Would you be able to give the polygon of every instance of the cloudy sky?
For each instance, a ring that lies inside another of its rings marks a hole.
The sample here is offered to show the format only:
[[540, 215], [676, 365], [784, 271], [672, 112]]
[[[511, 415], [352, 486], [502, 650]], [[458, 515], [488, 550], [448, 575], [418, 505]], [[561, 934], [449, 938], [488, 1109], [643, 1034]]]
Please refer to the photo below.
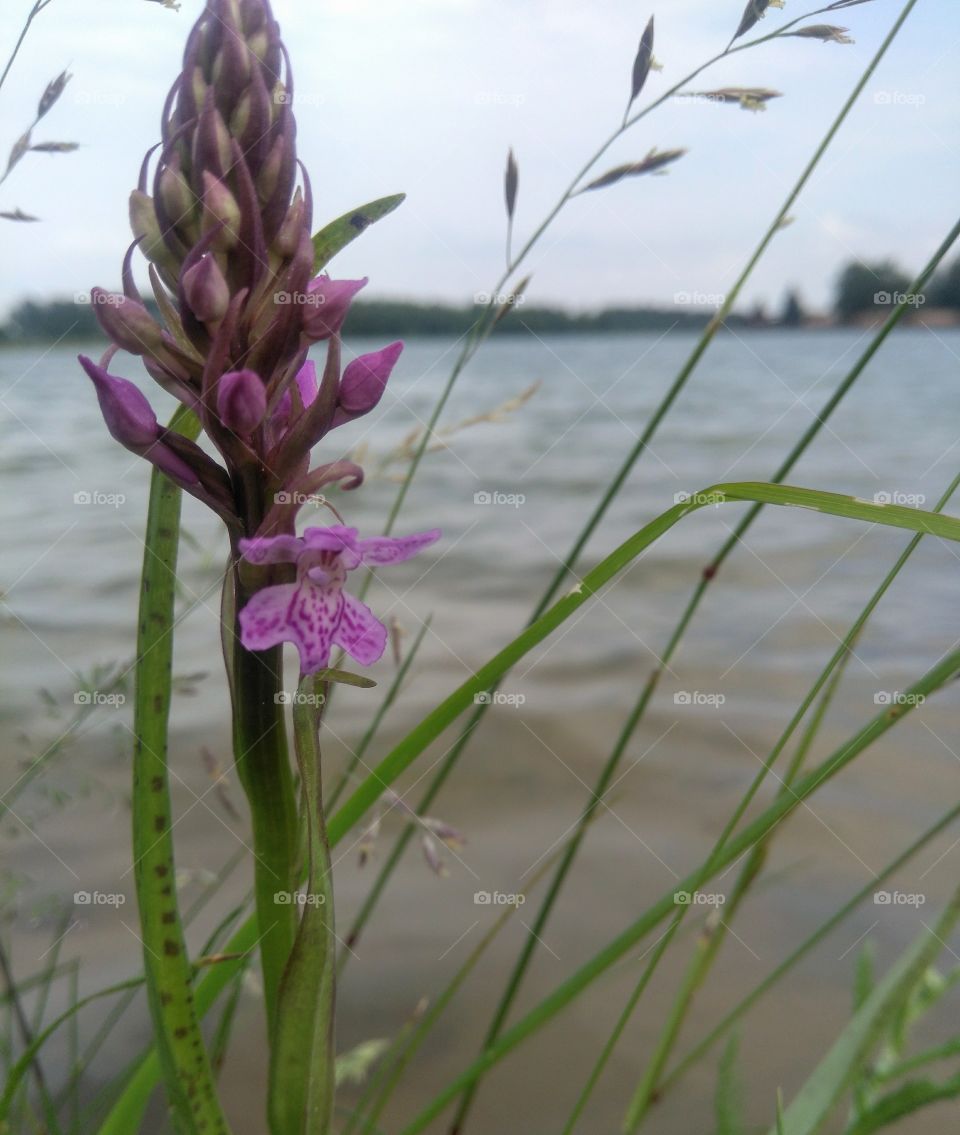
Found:
[[[517, 236], [526, 236], [621, 117], [637, 40], [650, 11], [656, 14], [656, 55], [664, 69], [650, 78], [643, 98], [654, 96], [724, 47], [738, 21], [743, 0], [518, 0], [275, 0], [296, 76], [301, 155], [312, 174], [318, 222], [385, 193], [407, 191], [407, 203], [338, 258], [337, 273], [372, 277], [367, 296], [464, 301], [493, 284], [503, 266], [503, 165], [510, 145], [521, 163]], [[852, 47], [794, 38], [758, 47], [718, 63], [691, 86], [696, 91], [731, 85], [775, 88], [784, 94], [763, 114], [696, 100], [673, 100], [615, 142], [596, 173], [658, 147], [690, 149], [668, 175], [628, 181], [572, 201], [530, 257], [531, 299], [580, 309], [613, 303], [670, 305], [678, 293], [715, 296], [725, 291], [902, 7], [900, 0], [876, 0], [833, 15], [857, 40]], [[126, 242], [126, 200], [144, 151], [158, 138], [158, 115], [200, 0], [183, 0], [180, 13], [140, 0], [55, 0], [38, 19], [2, 94], [2, 147], [9, 148], [27, 122], [46, 81], [65, 65], [75, 75], [63, 99], [37, 131], [37, 140], [76, 140], [83, 148], [68, 156], [29, 155], [0, 189], [0, 206], [39, 214], [42, 225], [4, 225], [0, 314], [23, 296], [71, 295], [96, 283], [115, 287]], [[953, 0], [919, 0], [782, 232], [746, 292], [747, 303], [764, 296], [778, 303], [786, 286], [795, 284], [811, 305], [826, 304], [839, 266], [852, 258], [892, 257], [919, 268], [956, 218], [960, 165], [957, 131], [960, 106], [960, 6]], [[3, 0], [0, 30], [5, 57], [32, 0]], [[759, 25], [761, 33], [816, 6], [791, 0]]]

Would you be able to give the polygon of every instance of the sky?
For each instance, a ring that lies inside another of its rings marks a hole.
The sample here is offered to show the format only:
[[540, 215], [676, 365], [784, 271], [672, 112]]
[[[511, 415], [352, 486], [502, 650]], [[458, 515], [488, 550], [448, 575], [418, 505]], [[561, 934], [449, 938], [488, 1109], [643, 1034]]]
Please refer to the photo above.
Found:
[[[371, 277], [366, 298], [407, 298], [463, 303], [491, 288], [504, 266], [503, 170], [508, 146], [516, 150], [520, 181], [514, 244], [523, 244], [589, 157], [621, 122], [639, 35], [650, 13], [656, 17], [655, 55], [663, 69], [650, 75], [638, 107], [724, 48], [739, 20], [744, 0], [478, 0], [273, 0], [294, 64], [300, 155], [312, 175], [317, 225], [376, 197], [404, 190], [408, 200], [336, 259], [334, 275]], [[594, 174], [657, 149], [688, 148], [666, 176], [645, 176], [577, 197], [564, 208], [517, 274], [534, 273], [527, 300], [582, 310], [607, 305], [719, 303], [901, 10], [902, 0], [875, 0], [813, 21], [849, 27], [853, 46], [792, 38], [759, 46], [716, 63], [688, 88], [696, 92], [737, 85], [782, 91], [762, 114], [696, 99], [670, 101], [613, 143]], [[116, 288], [127, 242], [126, 204], [144, 153], [158, 138], [161, 106], [202, 0], [184, 0], [178, 13], [144, 0], [54, 0], [36, 21], [0, 97], [0, 153], [6, 153], [26, 124], [47, 81], [65, 66], [74, 74], [65, 95], [36, 131], [35, 140], [76, 141], [82, 148], [67, 155], [28, 154], [0, 190], [0, 209], [21, 208], [42, 218], [41, 224], [1, 223], [0, 318], [23, 297], [74, 296], [96, 284]], [[776, 309], [789, 286], [813, 309], [827, 305], [843, 263], [892, 257], [911, 270], [921, 267], [956, 219], [960, 182], [960, 5], [954, 0], [919, 0], [799, 200], [743, 294], [745, 306], [764, 298]], [[0, 54], [7, 57], [32, 0], [2, 0]], [[790, 0], [784, 12], [773, 8], [748, 39], [817, 7]]]

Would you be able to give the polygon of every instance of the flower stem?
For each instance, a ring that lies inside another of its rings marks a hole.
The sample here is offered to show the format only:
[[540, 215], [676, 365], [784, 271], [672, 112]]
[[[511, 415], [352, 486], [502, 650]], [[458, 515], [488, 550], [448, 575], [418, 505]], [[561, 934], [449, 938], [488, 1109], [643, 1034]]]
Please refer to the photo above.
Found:
[[[298, 820], [282, 705], [276, 700], [282, 685], [281, 648], [253, 653], [244, 649], [233, 627], [232, 662], [233, 740], [236, 769], [250, 807], [253, 840], [255, 895], [268, 1030], [272, 1038], [276, 1025], [276, 1005], [281, 978], [292, 948], [296, 929], [295, 910], [291, 904], [274, 901], [278, 892], [290, 894], [296, 889], [296, 869]], [[234, 569], [233, 584], [237, 598], [235, 609], [242, 609], [247, 597], [238, 571]]]

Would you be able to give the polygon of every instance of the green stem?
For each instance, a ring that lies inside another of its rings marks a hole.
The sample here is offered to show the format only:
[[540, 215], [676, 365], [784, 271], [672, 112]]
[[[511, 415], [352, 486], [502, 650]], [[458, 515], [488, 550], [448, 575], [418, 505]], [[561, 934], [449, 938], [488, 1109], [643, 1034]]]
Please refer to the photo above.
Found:
[[[960, 520], [898, 506], [877, 505], [850, 497], [799, 488], [758, 483], [721, 484], [699, 492], [656, 518], [604, 559], [573, 589], [429, 713], [377, 766], [331, 820], [329, 832], [331, 845], [345, 836], [391, 783], [472, 703], [476, 694], [489, 689], [503, 674], [588, 601], [590, 597], [685, 516], [703, 507], [728, 502], [758, 502], [813, 509], [829, 514], [960, 539]], [[139, 1102], [131, 1090], [101, 1130], [122, 1132], [118, 1118], [126, 1109], [135, 1110]], [[250, 949], [254, 930], [248, 922], [238, 936], [240, 949]], [[201, 990], [205, 1005], [223, 986], [212, 978]], [[135, 1091], [142, 1093], [148, 1072], [138, 1076]], [[896, 705], [885, 715], [892, 720], [906, 709]], [[473, 1082], [470, 1078], [460, 1083], [462, 1088]]]
[[737, 1024], [754, 1005], [855, 910], [865, 899], [870, 898], [880, 885], [896, 875], [914, 856], [960, 817], [960, 804], [956, 804], [914, 842], [885, 866], [879, 874], [872, 878], [823, 924], [805, 940], [714, 1027], [674, 1068], [661, 1082], [661, 1092], [666, 1092], [724, 1036]]
[[[247, 798], [251, 815], [254, 862], [254, 887], [268, 1029], [271, 1038], [277, 1025], [277, 1002], [279, 985], [293, 945], [296, 928], [296, 912], [292, 905], [275, 902], [277, 892], [291, 894], [296, 888], [298, 816], [282, 706], [278, 697], [282, 690], [282, 655], [280, 647], [254, 653], [244, 649], [235, 627], [232, 634], [233, 747], [237, 773]], [[238, 598], [234, 608], [239, 611], [247, 600], [238, 568], [233, 571], [233, 584]]]
[[[633, 447], [545, 591], [531, 617], [532, 623], [544, 612], [578, 562], [583, 549], [647, 447], [657, 429], [708, 348], [722, 320], [732, 307], [742, 288], [853, 105], [866, 82], [887, 49], [906, 14], [906, 9], [856, 86], [735, 283], [717, 317], [703, 333], [635, 446]], [[888, 318], [865, 353], [809, 427], [772, 480], [776, 482], [785, 477], [908, 308], [906, 296]], [[760, 510], [753, 508], [721, 551], [697, 588], [670, 641], [660, 669], [654, 672], [643, 693], [634, 724], [638, 723], [657, 686], [662, 669], [677, 646], [719, 564], [724, 560]], [[355, 944], [416, 829], [408, 825], [398, 838], [352, 926], [346, 941]], [[466, 727], [441, 764], [416, 810], [428, 810], [456, 765], [473, 732], [486, 713], [488, 705], [479, 705], [473, 712]], [[923, 285], [960, 233], [960, 220], [910, 290]], [[517, 266], [562, 207], [572, 190], [572, 186], [518, 255]], [[428, 439], [424, 437], [389, 521], [394, 522], [405, 491]], [[702, 67], [672, 88], [663, 97], [630, 120], [631, 125], [693, 78]], [[470, 355], [459, 358], [440, 402], [444, 400]], [[572, 185], [581, 179], [613, 139], [609, 140], [577, 176]], [[768, 36], [733, 49], [739, 51], [775, 36]], [[493, 288], [493, 295], [502, 291], [506, 276]], [[435, 413], [427, 430], [428, 435], [440, 413]], [[780, 34], [798, 21], [793, 21], [775, 34]]]
[[385, 716], [394, 702], [402, 684], [417, 654], [433, 617], [429, 615], [422, 624], [412, 644], [395, 673], [390, 685], [356, 749], [351, 756], [328, 800], [327, 809], [332, 812], [377, 732]]
[[[698, 582], [660, 658], [658, 667], [651, 672], [597, 781], [591, 790], [590, 803], [581, 817], [580, 824], [592, 813], [613, 777], [632, 737], [706, 592], [720, 567], [741, 541], [764, 506], [757, 504], [750, 509], [723, 544]], [[773, 484], [781, 483], [789, 474], [907, 310], [909, 297], [919, 293], [960, 235], [960, 224], [958, 220], [912, 285], [797, 442], [771, 478]], [[553, 906], [579, 850], [579, 837], [571, 845], [570, 850], [558, 867], [557, 876], [547, 893], [498, 1005], [484, 1042], [486, 1048], [499, 1033], [531, 961]], [[419, 807], [425, 810], [439, 790], [487, 708], [481, 705], [474, 713], [461, 739], [450, 752]], [[357, 915], [355, 937], [369, 916], [394, 864], [405, 847], [405, 843], [386, 862], [368, 900]], [[562, 584], [565, 571], [556, 573], [533, 617], [540, 615]], [[464, 1096], [451, 1128], [454, 1133], [462, 1123], [476, 1088]], [[586, 540], [580, 538], [566, 563], [572, 568]], [[654, 965], [661, 955], [658, 951], [653, 960]], [[592, 1090], [593, 1077], [586, 1090]]]
[[[826, 6], [804, 14], [770, 33], [718, 53], [694, 69], [632, 117], [624, 120], [600, 145], [577, 171], [557, 200], [490, 290], [491, 298], [499, 295], [559, 214], [576, 194], [578, 187], [599, 161], [627, 131], [679, 92], [686, 85], [712, 66], [729, 56], [752, 48], [781, 36], [790, 28], [806, 19], [830, 9]], [[490, 335], [501, 312], [494, 298], [467, 335], [446, 383], [426, 425], [389, 513], [384, 530], [386, 534], [391, 533], [404, 503], [411, 484], [433, 438], [434, 431], [455, 386], [465, 367]], [[732, 306], [732, 301], [721, 308], [711, 326], [710, 338]], [[368, 579], [361, 590], [361, 598], [369, 586]]]
[[585, 574], [580, 582], [430, 712], [370, 773], [330, 821], [330, 837], [333, 844], [357, 823], [382, 794], [443, 730], [455, 721], [477, 694], [488, 690], [500, 677], [684, 517], [700, 509], [731, 503], [762, 503], [807, 509], [827, 514], [956, 539], [960, 538], [960, 519], [901, 506], [877, 504], [849, 496], [797, 487], [754, 482], [716, 484], [700, 491], [656, 517]]
[[[654, 928], [676, 910], [674, 895], [675, 890], [694, 891], [705, 882], [701, 867], [676, 884], [637, 919], [510, 1028], [444, 1090], [412, 1121], [401, 1130], [400, 1135], [418, 1135], [471, 1083], [502, 1060], [567, 1006], [582, 992], [630, 951]], [[960, 649], [945, 657], [907, 690], [907, 704], [891, 707], [873, 718], [822, 763], [798, 780], [793, 793], [774, 801], [736, 836], [729, 841], [714, 862], [712, 876], [735, 861], [801, 805], [810, 796], [851, 763], [929, 695], [955, 680], [960, 673]]]
[[[441, 1015], [478, 964], [489, 947], [511, 918], [522, 906], [518, 902], [506, 908], [495, 921], [439, 996], [433, 1000], [403, 1044], [399, 1046], [394, 1059], [386, 1062], [377, 1083], [371, 1084], [364, 1098], [358, 1103], [352, 1124], [344, 1131], [344, 1135], [352, 1135], [368, 1100], [373, 1100], [372, 1108], [362, 1120], [368, 1130], [375, 1128], [382, 1112], [403, 1074]], [[557, 854], [548, 857], [531, 876], [522, 894], [526, 897], [554, 864]]]
[[[723, 910], [723, 919], [703, 940], [689, 967], [653, 1054], [629, 1106], [624, 1129], [631, 1134], [637, 1130], [652, 1102], [660, 1097], [659, 1080], [671, 1054], [695, 993], [702, 986], [726, 936], [730, 925], [753, 882], [763, 870], [770, 840], [765, 840], [752, 849]], [[788, 724], [736, 814], [738, 821], [816, 698], [820, 700], [779, 788], [778, 797], [789, 794], [852, 655], [852, 649], [876, 608], [924, 537], [919, 533], [911, 539], [854, 622]], [[960, 485], [959, 473], [937, 503], [934, 512], [940, 513]], [[729, 824], [717, 844], [718, 851], [731, 831]]]

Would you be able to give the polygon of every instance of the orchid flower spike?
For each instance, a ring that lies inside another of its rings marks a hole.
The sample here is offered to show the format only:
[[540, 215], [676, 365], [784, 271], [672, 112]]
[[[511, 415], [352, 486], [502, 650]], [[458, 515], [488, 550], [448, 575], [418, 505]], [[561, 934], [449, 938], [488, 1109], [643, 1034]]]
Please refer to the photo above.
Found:
[[[269, 0], [208, 0], [186, 43], [181, 74], [171, 89], [161, 122], [161, 143], [146, 156], [129, 208], [134, 240], [123, 263], [123, 295], [92, 289], [91, 296], [100, 325], [115, 349], [140, 357], [149, 376], [197, 414], [221, 461], [161, 430], [144, 394], [85, 358], [82, 363], [96, 388], [108, 427], [121, 442], [216, 508], [229, 524], [233, 541], [276, 532], [275, 500], [299, 501], [342, 468], [346, 490], [361, 484], [362, 470], [336, 460], [312, 468], [312, 449], [334, 427], [369, 412], [379, 400], [402, 347], [398, 342], [340, 367], [340, 336], [351, 304], [367, 278], [341, 280], [315, 273], [310, 182], [297, 159], [291, 75]], [[132, 257], [138, 249], [147, 258], [157, 307], [144, 303], [133, 282]], [[323, 342], [328, 353], [320, 384], [307, 351]], [[283, 510], [282, 522], [292, 533], [298, 506]]]
[[442, 534], [436, 529], [402, 538], [382, 537], [359, 539], [357, 529], [340, 526], [306, 528], [303, 537], [284, 535], [241, 540], [238, 547], [247, 563], [262, 565], [288, 563], [296, 565], [296, 581], [266, 587], [256, 592], [239, 614], [242, 644], [249, 650], [264, 650], [284, 642], [292, 642], [299, 651], [302, 674], [312, 674], [328, 665], [333, 646], [343, 649], [362, 665], [369, 665], [381, 658], [387, 642], [387, 629], [366, 605], [344, 590], [347, 574], [364, 564], [372, 566], [393, 564], [407, 560], [435, 542]]

